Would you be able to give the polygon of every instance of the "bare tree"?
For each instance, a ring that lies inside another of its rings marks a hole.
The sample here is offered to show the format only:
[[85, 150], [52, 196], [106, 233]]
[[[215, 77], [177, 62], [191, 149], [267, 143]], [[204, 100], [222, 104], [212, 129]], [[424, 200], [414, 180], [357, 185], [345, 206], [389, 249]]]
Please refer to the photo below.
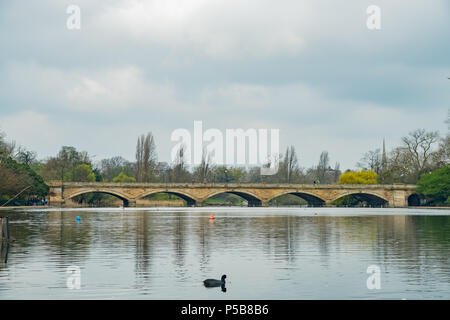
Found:
[[196, 179], [197, 182], [203, 183], [208, 181], [210, 177], [211, 173], [211, 159], [210, 155], [206, 153], [206, 148], [204, 148], [202, 154], [202, 160], [200, 164], [195, 170], [194, 175]]
[[441, 139], [439, 146], [439, 148], [433, 155], [433, 163], [437, 169], [450, 164], [450, 109], [448, 109], [448, 114], [445, 123], [447, 123], [448, 127], [447, 133], [445, 137]]
[[427, 132], [423, 129], [420, 129], [410, 132], [408, 136], [402, 138], [403, 145], [392, 150], [388, 162], [388, 169], [383, 174], [383, 181], [389, 182], [416, 183], [421, 174], [432, 171], [435, 166], [433, 162], [436, 158], [436, 152], [433, 147], [438, 142], [439, 138], [438, 132]]
[[339, 180], [339, 178], [341, 174], [340, 167], [340, 163], [338, 162], [336, 162], [333, 170], [333, 182], [338, 182]]
[[440, 168], [442, 167], [450, 164], [450, 135], [447, 135], [446, 137], [442, 139], [440, 143], [439, 148], [433, 155], [433, 159], [432, 161], [435, 168]]
[[15, 154], [14, 153], [16, 147], [16, 143], [13, 141], [11, 141], [9, 142], [5, 140], [6, 134], [0, 131], [0, 157], [11, 157]]
[[298, 161], [296, 153], [294, 146], [291, 146], [286, 149], [285, 157], [284, 158], [285, 178], [287, 183], [292, 183], [294, 178], [295, 178], [298, 173]]
[[136, 180], [139, 182], [148, 182], [152, 180], [153, 174], [154, 169], [156, 165], [157, 156], [156, 155], [154, 138], [151, 132], [146, 135], [141, 135], [138, 139], [136, 147]]
[[15, 155], [15, 159], [19, 162], [27, 165], [31, 165], [32, 163], [36, 161], [37, 156], [36, 152], [30, 151], [22, 147], [19, 147], [17, 154]]
[[135, 175], [138, 182], [142, 182], [143, 178], [143, 151], [144, 147], [143, 146], [145, 137], [143, 135], [138, 137], [136, 148], [136, 171]]
[[171, 178], [172, 182], [188, 182], [190, 177], [189, 171], [187, 169], [187, 165], [185, 148], [186, 149], [185, 145], [181, 145], [178, 151], [177, 152], [177, 156], [173, 165], [173, 168], [171, 172], [172, 173], [172, 177]]
[[160, 182], [167, 183], [171, 181], [172, 171], [172, 167], [166, 162], [158, 162], [155, 167], [155, 177], [158, 182]]
[[156, 154], [155, 148], [156, 150], [154, 139], [152, 133], [148, 133], [145, 139], [144, 144], [144, 158], [143, 165], [144, 177], [144, 181], [147, 182], [151, 181], [156, 163], [157, 159]]
[[317, 168], [317, 177], [320, 181], [325, 182], [326, 178], [326, 173], [329, 168], [329, 156], [327, 151], [323, 151], [320, 156], [319, 162]]
[[380, 149], [375, 149], [377, 150], [366, 152], [356, 166], [361, 169], [374, 171], [378, 174], [380, 174], [382, 170], [382, 155]]
[[404, 149], [405, 151], [411, 159], [415, 173], [418, 179], [420, 175], [426, 171], [429, 164], [429, 161], [433, 151], [432, 148], [433, 144], [439, 140], [439, 134], [437, 131], [431, 132], [427, 132], [423, 129], [418, 129], [414, 131], [409, 133], [409, 136], [401, 138], [404, 145]]

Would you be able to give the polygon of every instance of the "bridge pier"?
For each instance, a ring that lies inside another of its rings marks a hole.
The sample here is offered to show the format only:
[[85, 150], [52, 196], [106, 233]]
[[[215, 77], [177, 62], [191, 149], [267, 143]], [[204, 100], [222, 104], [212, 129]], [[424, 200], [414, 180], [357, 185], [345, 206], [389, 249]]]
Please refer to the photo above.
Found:
[[248, 205], [248, 207], [261, 207], [262, 205], [262, 201], [258, 199], [249, 199], [248, 201], [247, 199]]
[[388, 202], [388, 206], [391, 207], [398, 207], [396, 208], [408, 207], [408, 197], [411, 193], [412, 192], [407, 192], [403, 190], [392, 190], [392, 195]]
[[195, 206], [198, 207], [203, 207], [204, 205], [204, 201], [197, 200], [196, 202], [195, 200]]
[[331, 207], [333, 206], [333, 202], [335, 201], [331, 200], [326, 200], [323, 206], [327, 207]]
[[130, 200], [124, 199], [123, 202], [123, 207], [134, 207], [138, 206], [136, 204], [136, 200]]
[[55, 200], [50, 197], [49, 204], [50, 206], [55, 207], [64, 207], [65, 203], [65, 201], [63, 200]]
[[195, 207], [196, 205], [196, 201], [191, 199], [186, 199], [186, 203], [187, 207]]

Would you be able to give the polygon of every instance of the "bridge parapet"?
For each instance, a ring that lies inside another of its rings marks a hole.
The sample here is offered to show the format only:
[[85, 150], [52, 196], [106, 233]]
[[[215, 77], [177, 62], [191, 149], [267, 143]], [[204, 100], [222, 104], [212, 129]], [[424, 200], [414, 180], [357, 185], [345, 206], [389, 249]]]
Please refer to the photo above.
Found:
[[147, 187], [165, 187], [170, 188], [174, 187], [197, 188], [203, 188], [207, 187], [212, 188], [221, 188], [225, 187], [230, 188], [285, 188], [295, 188], [334, 189], [383, 189], [402, 190], [406, 189], [413, 190], [418, 186], [409, 184], [275, 184], [253, 183], [147, 183], [129, 182], [125, 183], [115, 182], [66, 182], [62, 183], [59, 181], [52, 180], [50, 181], [46, 181], [47, 185], [57, 187], [62, 185], [72, 187], [79, 186], [83, 187], [87, 186], [114, 187], [128, 187], [132, 188]]

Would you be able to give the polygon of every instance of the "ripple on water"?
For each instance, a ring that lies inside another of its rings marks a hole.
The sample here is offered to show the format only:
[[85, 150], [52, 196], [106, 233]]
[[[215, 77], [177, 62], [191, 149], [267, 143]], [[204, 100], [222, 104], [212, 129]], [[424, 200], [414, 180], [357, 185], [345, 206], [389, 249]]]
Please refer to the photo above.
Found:
[[[0, 265], [0, 297], [5, 299], [18, 298], [46, 299], [50, 298], [117, 299], [307, 299], [377, 299], [450, 298], [450, 229], [449, 210], [314, 208], [157, 208], [153, 209], [87, 209], [53, 210], [43, 209], [10, 213], [11, 231], [16, 240], [10, 248], [7, 265]], [[380, 265], [382, 289], [372, 293], [366, 286], [368, 265]], [[67, 266], [78, 265], [81, 271], [81, 290], [69, 290], [66, 285]], [[227, 273], [227, 293], [204, 288], [201, 281], [206, 278], [217, 278]], [[208, 218], [212, 211], [217, 218], [211, 222]], [[82, 221], [75, 221], [78, 215]]]

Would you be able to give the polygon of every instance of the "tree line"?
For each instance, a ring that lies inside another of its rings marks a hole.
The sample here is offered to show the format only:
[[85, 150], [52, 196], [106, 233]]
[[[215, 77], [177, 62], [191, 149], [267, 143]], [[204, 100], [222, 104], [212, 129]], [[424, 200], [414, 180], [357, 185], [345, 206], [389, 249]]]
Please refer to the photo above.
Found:
[[[186, 153], [182, 146], [178, 151], [176, 159], [173, 163], [158, 161], [155, 139], [151, 132], [138, 137], [134, 162], [119, 156], [95, 162], [86, 151], [79, 151], [73, 146], [63, 146], [57, 154], [44, 160], [37, 160], [37, 154], [22, 147], [17, 147], [14, 142], [6, 141], [4, 133], [0, 134], [0, 200], [9, 199], [28, 186], [33, 185], [21, 195], [24, 196], [43, 196], [49, 191], [44, 181], [55, 180], [69, 182], [139, 182], [188, 183], [318, 183], [322, 184], [337, 183], [365, 184], [378, 183], [388, 184], [397, 183], [420, 184], [422, 193], [433, 196], [426, 181], [430, 181], [428, 174], [447, 170], [450, 163], [450, 135], [440, 138], [438, 131], [428, 131], [418, 128], [402, 138], [400, 145], [387, 152], [383, 146], [383, 151], [379, 148], [367, 151], [356, 164], [360, 171], [341, 171], [339, 162], [332, 162], [327, 151], [323, 151], [318, 158], [317, 164], [307, 168], [301, 167], [299, 157], [294, 146], [287, 147], [284, 153], [279, 155], [279, 168], [276, 174], [268, 176], [260, 175], [260, 167], [231, 167], [212, 163], [209, 155], [204, 152], [201, 163], [193, 168], [187, 166]], [[445, 192], [439, 196], [439, 204], [447, 201], [448, 196]], [[448, 187], [450, 181], [444, 179], [444, 184]], [[450, 112], [446, 122], [450, 125]]]

